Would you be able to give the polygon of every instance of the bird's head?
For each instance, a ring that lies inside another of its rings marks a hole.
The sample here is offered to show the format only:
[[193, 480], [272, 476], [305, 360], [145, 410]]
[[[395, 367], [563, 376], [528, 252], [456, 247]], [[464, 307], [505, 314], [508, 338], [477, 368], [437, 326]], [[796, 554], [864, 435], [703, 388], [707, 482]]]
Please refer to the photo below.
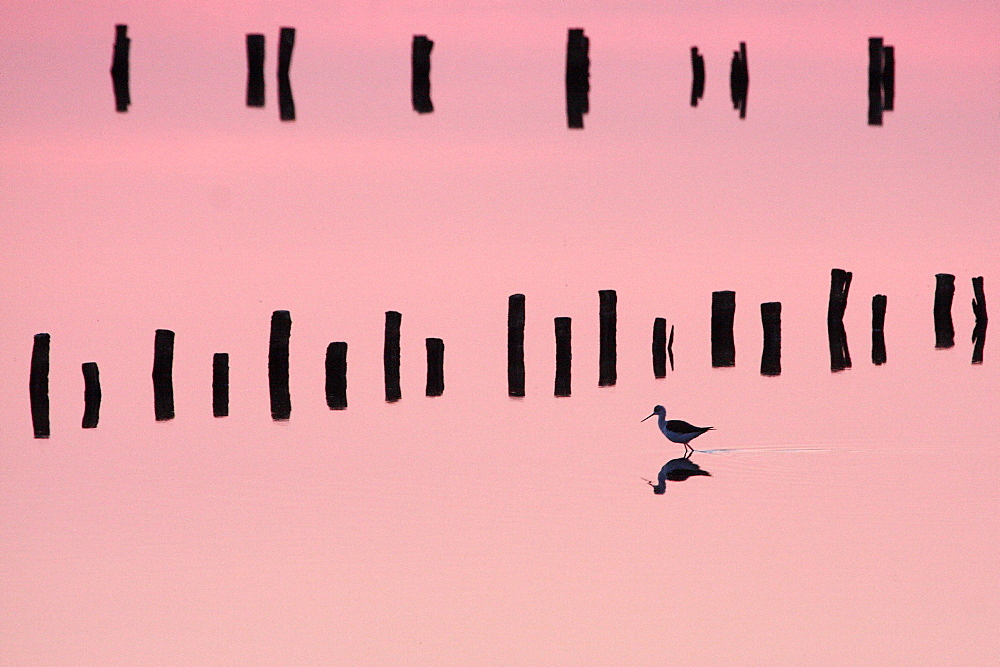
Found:
[[644, 421], [654, 416], [665, 416], [665, 410], [664, 406], [660, 405], [656, 405], [654, 408], [652, 413], [641, 421]]

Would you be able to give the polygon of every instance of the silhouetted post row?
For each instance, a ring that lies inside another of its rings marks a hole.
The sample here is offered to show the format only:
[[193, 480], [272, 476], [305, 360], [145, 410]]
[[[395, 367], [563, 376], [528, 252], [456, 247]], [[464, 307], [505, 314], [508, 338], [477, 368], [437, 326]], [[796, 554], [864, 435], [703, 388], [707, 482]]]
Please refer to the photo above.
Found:
[[852, 367], [851, 361], [843, 318], [846, 308], [850, 285], [852, 278], [852, 273], [839, 269], [831, 269], [831, 284], [828, 305], [828, 333], [831, 364], [831, 371], [836, 372]]
[[712, 293], [711, 320], [712, 367], [734, 367], [736, 355], [733, 329], [736, 306], [736, 295], [734, 291], [717, 291]]
[[697, 107], [704, 94], [705, 76], [705, 65], [703, 55], [699, 53], [697, 46], [691, 46], [692, 78], [692, 85], [690, 103], [691, 107]]
[[617, 378], [617, 351], [616, 344], [617, 322], [617, 296], [615, 290], [599, 290], [599, 324], [600, 328], [599, 349], [599, 386], [615, 386]]
[[430, 72], [431, 66], [430, 57], [434, 42], [423, 35], [413, 35], [411, 51], [411, 94], [413, 110], [419, 113], [430, 113], [434, 111], [430, 93], [431, 88], [430, 79]]
[[589, 74], [590, 61], [589, 54], [589, 39], [582, 28], [570, 28], [568, 32], [566, 67], [565, 78], [568, 128], [573, 129], [584, 129], [583, 116], [589, 112], [589, 93], [590, 89]]
[[282, 27], [280, 31], [279, 42], [278, 68], [277, 75], [278, 83], [280, 119], [284, 121], [292, 121], [296, 118], [294, 101], [291, 88], [289, 73], [296, 32], [295, 28], [287, 27]]
[[770, 376], [780, 375], [781, 371], [781, 302], [767, 302], [760, 305], [763, 333], [763, 344], [760, 371], [761, 375]]
[[556, 353], [556, 363], [554, 395], [558, 397], [567, 397], [571, 395], [571, 365], [572, 361], [571, 342], [571, 317], [558, 317], [554, 319], [555, 331]]
[[395, 402], [401, 399], [400, 376], [400, 341], [401, 313], [394, 311], [386, 311], [385, 316], [384, 345], [383, 356], [385, 391], [385, 402]]
[[84, 380], [84, 413], [82, 419], [82, 428], [87, 429], [97, 428], [99, 420], [100, 408], [102, 396], [99, 377], [99, 370], [96, 362], [87, 362], [82, 364], [82, 372]]
[[213, 417], [225, 417], [229, 415], [229, 357], [228, 353], [215, 353], [213, 356], [213, 380], [212, 384], [213, 404]]
[[113, 83], [113, 89], [117, 113], [127, 112], [131, 103], [130, 90], [130, 46], [131, 40], [127, 35], [127, 25], [116, 24], [116, 37], [113, 48], [112, 65], [110, 71]]
[[749, 79], [746, 46], [746, 42], [740, 42], [739, 50], [733, 52], [730, 75], [731, 98], [735, 109], [738, 109], [740, 118], [744, 119], [746, 115]]
[[250, 107], [263, 107], [265, 103], [265, 81], [264, 74], [265, 52], [265, 35], [257, 33], [246, 34], [247, 76], [246, 105]]
[[972, 336], [972, 340], [974, 347], [972, 361], [973, 364], [981, 364], [983, 361], [983, 356], [988, 319], [987, 315], [983, 281], [983, 276], [972, 278], [974, 297], [972, 302], [972, 306], [975, 317], [975, 324]]
[[327, 404], [330, 410], [342, 410], [347, 408], [347, 358], [348, 344], [344, 342], [331, 342], [326, 349], [325, 368], [326, 373], [325, 382], [325, 388]]
[[289, 365], [290, 337], [292, 322], [289, 310], [277, 310], [272, 313], [270, 331], [268, 365], [269, 390], [272, 419], [276, 421], [285, 421], [290, 419], [291, 407], [289, 384]]
[[175, 336], [172, 330], [156, 329], [154, 339], [154, 355], [152, 375], [154, 394], [154, 412], [156, 421], [164, 421], [173, 419], [175, 415], [172, 376], [172, 370]]
[[512, 397], [525, 397], [524, 338], [525, 322], [525, 294], [514, 294], [509, 296], [508, 303], [507, 336], [507, 359], [508, 395]]
[[667, 344], [666, 329], [666, 319], [658, 317], [654, 319], [652, 338], [652, 358], [654, 378], [660, 379], [666, 377], [666, 348]]
[[955, 289], [955, 275], [941, 273], [935, 275], [936, 281], [933, 310], [935, 331], [935, 347], [939, 349], [945, 349], [953, 347], [955, 334], [951, 311]]
[[51, 336], [47, 333], [40, 333], [34, 335], [30, 365], [29, 384], [29, 395], [34, 437], [44, 439], [50, 436], [49, 372], [50, 360], [50, 346]]
[[887, 299], [886, 295], [878, 294], [872, 298], [872, 363], [876, 365], [881, 365], [887, 362], [887, 354], [884, 333], [884, 325], [887, 303]]
[[425, 396], [434, 397], [443, 395], [444, 389], [444, 344], [442, 339], [438, 338], [427, 338], [425, 342], [427, 358], [427, 374], [425, 392]]

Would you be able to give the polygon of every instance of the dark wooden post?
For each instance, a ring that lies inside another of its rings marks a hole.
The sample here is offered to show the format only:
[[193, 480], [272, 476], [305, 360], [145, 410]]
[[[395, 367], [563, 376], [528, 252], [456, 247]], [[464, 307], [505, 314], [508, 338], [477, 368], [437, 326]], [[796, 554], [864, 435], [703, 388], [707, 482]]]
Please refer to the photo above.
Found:
[[615, 386], [617, 377], [617, 354], [616, 343], [617, 321], [617, 296], [615, 290], [599, 290], [599, 324], [600, 328], [599, 349], [599, 386]]
[[116, 37], [113, 48], [112, 65], [110, 71], [113, 83], [113, 89], [117, 111], [121, 113], [127, 112], [131, 103], [130, 90], [130, 46], [131, 40], [127, 35], [127, 25], [119, 24], [116, 27]]
[[213, 356], [213, 381], [212, 385], [213, 395], [213, 413], [214, 417], [225, 417], [229, 415], [229, 357], [228, 353], [215, 353]]
[[735, 367], [735, 345], [733, 328], [736, 305], [736, 295], [734, 291], [717, 291], [712, 293], [711, 325], [712, 367]]
[[703, 55], [698, 52], [697, 46], [692, 46], [691, 51], [692, 73], [693, 73], [690, 103], [692, 107], [697, 107], [699, 100], [703, 97], [705, 80], [705, 67]]
[[731, 98], [735, 109], [739, 110], [740, 119], [745, 119], [746, 113], [749, 80], [746, 47], [746, 42], [740, 42], [739, 50], [733, 52], [730, 75]]
[[671, 325], [667, 346], [667, 352], [671, 371], [675, 370], [674, 369], [674, 356], [673, 352], [672, 347], [674, 340], [674, 325]]
[[983, 356], [988, 319], [987, 315], [983, 281], [983, 276], [972, 278], [974, 297], [972, 304], [975, 317], [975, 324], [972, 336], [972, 340], [974, 347], [972, 361], [973, 364], [981, 364], [983, 361]]
[[843, 318], [846, 308], [850, 285], [852, 278], [852, 273], [839, 269], [831, 269], [831, 284], [828, 305], [828, 332], [831, 363], [831, 371], [836, 372], [852, 367]]
[[876, 365], [881, 365], [887, 362], [887, 354], [884, 333], [884, 325], [887, 302], [887, 296], [878, 294], [872, 298], [872, 362]]
[[102, 396], [99, 377], [99, 369], [97, 363], [93, 362], [82, 363], [82, 372], [84, 380], [84, 412], [82, 420], [82, 428], [87, 429], [96, 428], [98, 424]]
[[890, 45], [883, 46], [882, 92], [883, 94], [883, 108], [886, 112], [894, 110], [895, 74], [895, 66], [894, 47]]
[[34, 435], [35, 438], [48, 438], [50, 433], [49, 375], [50, 357], [50, 333], [39, 333], [34, 336], [30, 366], [29, 383], [29, 396]]
[[268, 372], [271, 412], [273, 421], [284, 421], [290, 419], [291, 407], [289, 384], [289, 367], [290, 337], [292, 322], [289, 310], [277, 310], [272, 313], [270, 332], [268, 366]]
[[665, 318], [654, 318], [652, 338], [652, 356], [654, 377], [658, 379], [666, 377], [666, 347], [667, 343], [666, 328], [666, 322]]
[[430, 81], [430, 57], [434, 42], [424, 35], [414, 35], [411, 50], [411, 96], [413, 109], [418, 113], [433, 113], [433, 105], [430, 95], [431, 86]]
[[572, 129], [584, 129], [583, 116], [589, 112], [589, 92], [590, 88], [589, 75], [590, 62], [589, 53], [589, 39], [582, 28], [570, 28], [568, 32], [566, 69], [565, 78], [568, 127]]
[[444, 344], [442, 339], [436, 338], [427, 338], [426, 343], [427, 365], [427, 375], [425, 393], [426, 396], [441, 396], [444, 391]]
[[556, 350], [555, 397], [566, 397], [571, 395], [571, 364], [572, 360], [571, 343], [571, 317], [558, 317], [554, 319], [555, 328]]
[[868, 125], [877, 126], [882, 126], [883, 104], [883, 68], [884, 58], [883, 37], [870, 37], [869, 42], [868, 91], [869, 104], [868, 109]]
[[512, 397], [525, 397], [524, 337], [525, 321], [525, 294], [514, 294], [509, 296], [507, 327], [508, 332], [507, 345], [508, 363], [507, 367], [508, 385], [508, 395]]
[[156, 421], [165, 421], [175, 418], [172, 375], [172, 368], [174, 349], [175, 334], [172, 330], [156, 329], [154, 340], [154, 356], [152, 376], [154, 391], [154, 412]]
[[280, 119], [284, 121], [294, 121], [296, 116], [290, 81], [289, 73], [296, 32], [295, 28], [287, 27], [282, 27], [280, 31], [278, 65], [278, 83]]
[[246, 35], [247, 77], [246, 106], [251, 107], [263, 107], [265, 103], [265, 81], [264, 74], [265, 52], [265, 38], [263, 34], [252, 33]]
[[400, 339], [401, 313], [394, 311], [385, 312], [384, 357], [385, 399], [388, 402], [394, 402], [401, 399], [400, 379]]
[[327, 347], [325, 364], [326, 376], [326, 381], [325, 385], [327, 405], [332, 410], [342, 410], [347, 408], [347, 358], [348, 344], [344, 342], [332, 342]]
[[777, 376], [781, 374], [781, 302], [767, 302], [760, 305], [763, 331], [763, 345], [760, 369], [761, 375], [770, 376]]
[[955, 276], [951, 274], [936, 274], [936, 284], [933, 310], [935, 327], [936, 348], [941, 349], [954, 347], [954, 329], [951, 312], [955, 287]]

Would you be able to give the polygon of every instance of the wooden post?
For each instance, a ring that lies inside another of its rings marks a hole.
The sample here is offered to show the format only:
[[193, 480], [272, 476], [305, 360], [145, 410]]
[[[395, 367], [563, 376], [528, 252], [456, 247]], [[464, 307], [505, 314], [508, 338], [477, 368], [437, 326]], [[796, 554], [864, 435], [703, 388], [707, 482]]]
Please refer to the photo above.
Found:
[[599, 290], [599, 324], [600, 328], [599, 349], [599, 386], [612, 386], [616, 385], [617, 373], [616, 335], [617, 327], [617, 296], [615, 290]]
[[667, 343], [666, 328], [666, 322], [665, 318], [654, 318], [652, 338], [652, 355], [654, 378], [660, 379], [666, 377], [666, 347]]
[[731, 98], [735, 109], [739, 110], [740, 119], [744, 119], [746, 115], [749, 77], [745, 42], [740, 42], [739, 50], [733, 52], [730, 75]]
[[884, 58], [883, 37], [870, 37], [869, 42], [868, 91], [869, 104], [868, 109], [868, 125], [875, 126], [882, 126], [883, 104], [883, 66]]
[[852, 367], [846, 333], [843, 322], [843, 318], [846, 308], [850, 285], [852, 278], [852, 273], [839, 269], [831, 269], [831, 284], [828, 305], [828, 333], [831, 362], [831, 371], [836, 372]]
[[325, 364], [326, 376], [325, 386], [327, 404], [330, 410], [342, 410], [347, 408], [347, 358], [348, 344], [344, 342], [332, 342], [327, 347]]
[[49, 369], [50, 363], [50, 333], [39, 333], [34, 336], [30, 366], [29, 383], [29, 395], [34, 437], [41, 439], [50, 437]]
[[433, 105], [430, 95], [431, 86], [430, 81], [430, 57], [434, 42], [424, 35], [414, 35], [411, 48], [411, 96], [413, 109], [418, 113], [433, 113]]
[[954, 328], [951, 311], [955, 287], [955, 275], [942, 273], [936, 275], [936, 284], [933, 310], [935, 327], [936, 349], [946, 349], [954, 346]]
[[294, 121], [296, 116], [289, 75], [290, 66], [295, 40], [296, 29], [289, 27], [282, 27], [280, 31], [278, 65], [279, 112], [281, 121]]
[[556, 350], [555, 397], [567, 397], [571, 395], [571, 364], [572, 360], [571, 343], [571, 317], [558, 317], [554, 319], [555, 328]]
[[671, 325], [667, 346], [667, 352], [671, 371], [675, 370], [674, 369], [674, 356], [672, 348], [674, 340], [674, 325]]
[[699, 101], [703, 97], [705, 80], [705, 68], [703, 55], [698, 52], [697, 46], [692, 46], [691, 51], [692, 73], [693, 73], [690, 103], [691, 107], [697, 107]]
[[507, 344], [508, 363], [507, 367], [508, 387], [508, 395], [512, 397], [525, 397], [524, 338], [525, 320], [525, 294], [514, 294], [509, 296], [508, 303], [508, 310], [507, 329], [508, 333]]
[[265, 81], [264, 74], [265, 52], [265, 38], [263, 34], [252, 33], [246, 35], [247, 75], [246, 106], [251, 107], [263, 107], [265, 103]]
[[154, 391], [154, 412], [156, 421], [164, 421], [173, 419], [175, 415], [172, 376], [172, 367], [174, 348], [175, 334], [172, 330], [156, 329], [154, 340], [154, 356], [152, 376]]
[[589, 55], [589, 38], [585, 36], [583, 28], [570, 28], [568, 32], [566, 69], [565, 78], [568, 127], [572, 129], [584, 129], [583, 116], [589, 112], [589, 92], [590, 88], [589, 77], [590, 60]]
[[878, 294], [872, 298], [872, 363], [876, 365], [881, 365], [887, 362], [887, 356], [884, 333], [884, 324], [887, 302], [887, 296]]
[[213, 382], [212, 386], [213, 394], [213, 413], [214, 417], [225, 417], [229, 415], [229, 357], [228, 353], [215, 353], [213, 356]]
[[99, 377], [99, 371], [97, 363], [93, 362], [82, 363], [82, 372], [84, 380], [84, 412], [82, 420], [82, 428], [87, 429], [97, 428], [98, 423], [102, 396]]
[[972, 302], [972, 306], [975, 317], [975, 324], [972, 336], [972, 340], [974, 347], [972, 361], [973, 364], [979, 364], [983, 363], [983, 356], [988, 319], [987, 315], [983, 281], [983, 276], [972, 278], [974, 297]]
[[436, 338], [427, 338], [426, 343], [427, 365], [427, 377], [426, 382], [425, 395], [430, 397], [443, 395], [444, 389], [444, 344], [442, 339]]
[[130, 90], [130, 46], [131, 40], [127, 35], [127, 25], [119, 24], [116, 27], [116, 37], [113, 48], [112, 65], [110, 71], [113, 83], [113, 89], [116, 107], [116, 111], [122, 113], [127, 112], [131, 103]]
[[763, 345], [760, 369], [761, 375], [770, 376], [777, 376], [781, 374], [781, 302], [768, 302], [760, 304], [763, 332]]
[[882, 91], [883, 110], [890, 111], [894, 110], [895, 74], [895, 66], [894, 47], [886, 44], [883, 48]]
[[270, 332], [268, 364], [268, 374], [271, 412], [273, 421], [285, 421], [290, 419], [291, 407], [289, 384], [289, 367], [290, 337], [292, 322], [289, 310], [277, 310], [272, 313]]
[[384, 356], [385, 402], [395, 402], [401, 399], [400, 378], [400, 339], [401, 313], [394, 311], [385, 312]]
[[736, 306], [736, 295], [734, 291], [717, 291], [712, 293], [711, 326], [712, 367], [735, 367], [735, 344], [733, 330], [734, 318]]

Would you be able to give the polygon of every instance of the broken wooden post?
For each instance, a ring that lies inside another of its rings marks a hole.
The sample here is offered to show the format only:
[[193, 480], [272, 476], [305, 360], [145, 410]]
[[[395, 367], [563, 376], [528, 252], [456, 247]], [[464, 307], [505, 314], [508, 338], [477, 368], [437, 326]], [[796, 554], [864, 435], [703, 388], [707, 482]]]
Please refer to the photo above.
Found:
[[82, 419], [82, 428], [87, 429], [97, 428], [98, 423], [102, 396], [99, 377], [99, 369], [97, 363], [93, 362], [82, 363], [82, 372], [84, 380], [84, 411]]
[[247, 76], [246, 103], [247, 107], [263, 107], [265, 103], [265, 81], [264, 74], [265, 52], [265, 35], [256, 33], [246, 34]]
[[736, 296], [734, 291], [717, 291], [712, 293], [711, 320], [712, 367], [735, 367], [735, 345], [733, 328], [736, 305]]
[[425, 393], [426, 396], [441, 396], [444, 391], [444, 344], [442, 339], [436, 338], [427, 338], [426, 343], [427, 365], [427, 373]]
[[761, 375], [770, 376], [777, 376], [781, 374], [781, 302], [767, 302], [760, 305], [763, 331], [763, 345], [760, 369]]
[[589, 92], [590, 88], [589, 75], [590, 62], [589, 53], [589, 39], [582, 28], [570, 28], [568, 32], [566, 67], [565, 79], [568, 127], [572, 129], [584, 129], [583, 116], [589, 112]]
[[617, 296], [615, 290], [599, 290], [599, 324], [600, 328], [599, 349], [599, 386], [615, 386], [617, 377], [617, 354], [616, 343], [617, 321]]
[[894, 47], [886, 44], [883, 48], [882, 89], [882, 101], [884, 111], [891, 111], [894, 109], [895, 75], [895, 66]]
[[326, 376], [325, 389], [327, 404], [330, 410], [342, 410], [347, 408], [347, 358], [348, 344], [344, 342], [331, 342], [327, 347], [325, 363]]
[[285, 421], [290, 419], [291, 407], [289, 384], [289, 365], [290, 337], [292, 322], [289, 310], [277, 310], [272, 313], [270, 331], [268, 365], [268, 373], [270, 400], [272, 419], [276, 421]]
[[282, 27], [280, 31], [279, 42], [278, 71], [277, 75], [278, 81], [279, 106], [280, 120], [285, 121], [294, 121], [296, 116], [289, 75], [290, 64], [295, 41], [296, 29], [289, 27]]
[[665, 318], [655, 318], [654, 321], [652, 337], [652, 357], [654, 378], [660, 379], [666, 377], [666, 347], [667, 343], [666, 330], [666, 322]]
[[703, 55], [698, 52], [697, 46], [692, 46], [691, 51], [692, 73], [693, 73], [690, 103], [691, 107], [697, 107], [699, 101], [703, 97], [705, 80], [705, 67]]
[[385, 398], [386, 402], [394, 402], [401, 399], [400, 378], [400, 337], [401, 313], [394, 311], [386, 311], [385, 316], [384, 349], [383, 359], [384, 364]]
[[213, 402], [213, 417], [225, 417], [229, 415], [229, 357], [228, 353], [215, 353], [213, 356], [213, 380], [212, 384]]
[[974, 347], [972, 361], [973, 364], [979, 364], [983, 363], [983, 356], [988, 319], [987, 315], [983, 282], [983, 276], [972, 278], [974, 297], [972, 302], [972, 306], [975, 317], [975, 324], [972, 336], [972, 340]]
[[852, 278], [852, 273], [839, 269], [831, 269], [831, 284], [828, 305], [828, 333], [831, 363], [831, 371], [836, 372], [852, 367], [843, 319], [846, 308], [850, 285]]
[[414, 35], [411, 48], [411, 97], [413, 109], [420, 114], [433, 112], [433, 105], [430, 95], [430, 57], [434, 42], [424, 35]]
[[116, 37], [113, 48], [112, 65], [110, 71], [113, 83], [113, 89], [116, 107], [116, 111], [122, 113], [127, 112], [131, 103], [130, 90], [130, 44], [131, 40], [127, 35], [127, 25], [119, 24], [116, 27]]
[[733, 52], [730, 75], [731, 98], [735, 109], [739, 110], [740, 119], [745, 119], [746, 113], [749, 80], [746, 47], [746, 42], [740, 42], [739, 50]]
[[571, 317], [558, 317], [554, 319], [555, 330], [556, 348], [555, 397], [567, 397], [571, 395], [571, 364], [572, 360], [571, 343]]
[[508, 395], [512, 397], [525, 397], [524, 337], [525, 321], [525, 294], [514, 294], [509, 296], [507, 327], [508, 332], [507, 345], [507, 359]]
[[884, 58], [883, 37], [870, 37], [869, 43], [868, 88], [869, 105], [868, 110], [868, 125], [875, 126], [881, 126], [883, 113], [883, 70]]
[[941, 349], [946, 349], [954, 346], [954, 328], [951, 311], [955, 287], [955, 275], [942, 273], [936, 275], [936, 284], [933, 310], [935, 330], [936, 348]]
[[174, 408], [172, 373], [175, 334], [172, 330], [156, 329], [154, 340], [154, 357], [152, 375], [154, 394], [154, 412], [156, 421], [164, 421], [173, 419], [175, 415]]
[[884, 325], [887, 302], [886, 295], [876, 294], [872, 300], [872, 363], [876, 365], [881, 365], [887, 362], [887, 356], [884, 333]]
[[29, 377], [29, 390], [30, 406], [34, 436], [41, 439], [50, 437], [49, 371], [50, 361], [50, 334], [46, 333], [34, 334]]

